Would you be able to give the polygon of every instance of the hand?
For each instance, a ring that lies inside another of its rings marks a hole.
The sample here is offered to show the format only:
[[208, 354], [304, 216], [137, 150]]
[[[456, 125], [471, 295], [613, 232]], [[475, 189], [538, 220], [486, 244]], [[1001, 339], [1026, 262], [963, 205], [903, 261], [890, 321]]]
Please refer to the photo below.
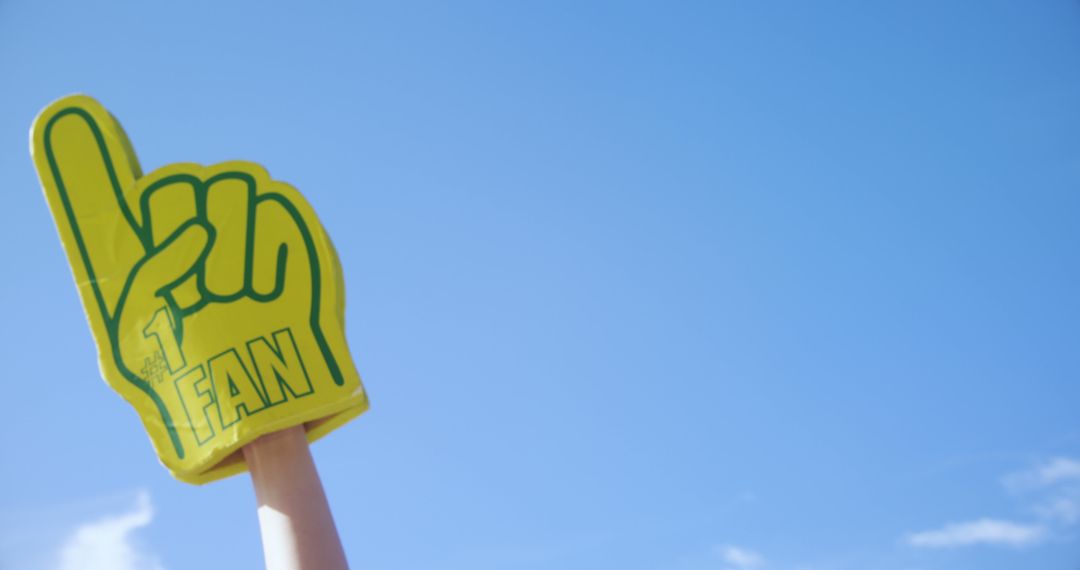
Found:
[[367, 401], [343, 336], [344, 298], [340, 269], [332, 245], [310, 206], [294, 188], [270, 178], [264, 169], [249, 162], [230, 162], [208, 167], [184, 163], [169, 165], [143, 177], [121, 127], [98, 103], [87, 96], [69, 96], [47, 107], [34, 123], [32, 152], [96, 338], [104, 379], [137, 409], [163, 463], [181, 480], [201, 483], [244, 470], [238, 449], [262, 434], [306, 423], [310, 439], [317, 438], [367, 409]]

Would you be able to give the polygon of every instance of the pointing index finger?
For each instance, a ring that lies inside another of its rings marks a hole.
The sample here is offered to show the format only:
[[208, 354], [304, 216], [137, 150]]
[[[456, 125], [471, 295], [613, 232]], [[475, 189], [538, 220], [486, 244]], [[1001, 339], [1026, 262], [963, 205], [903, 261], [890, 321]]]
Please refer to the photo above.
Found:
[[127, 276], [136, 261], [145, 254], [145, 249], [138, 237], [138, 224], [124, 192], [133, 189], [139, 166], [120, 126], [96, 100], [84, 95], [73, 95], [54, 102], [39, 114], [32, 128], [31, 153], [86, 307], [92, 319], [97, 312], [107, 322], [112, 318]]

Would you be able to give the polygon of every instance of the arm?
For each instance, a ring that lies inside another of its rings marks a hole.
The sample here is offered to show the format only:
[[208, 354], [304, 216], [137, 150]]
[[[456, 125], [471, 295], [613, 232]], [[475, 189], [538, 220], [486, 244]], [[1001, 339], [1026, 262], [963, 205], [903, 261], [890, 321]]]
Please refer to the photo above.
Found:
[[298, 426], [263, 436], [243, 448], [243, 454], [250, 471], [258, 503], [258, 514], [267, 570], [347, 570], [348, 566], [323, 488], [311, 455], [303, 426]]

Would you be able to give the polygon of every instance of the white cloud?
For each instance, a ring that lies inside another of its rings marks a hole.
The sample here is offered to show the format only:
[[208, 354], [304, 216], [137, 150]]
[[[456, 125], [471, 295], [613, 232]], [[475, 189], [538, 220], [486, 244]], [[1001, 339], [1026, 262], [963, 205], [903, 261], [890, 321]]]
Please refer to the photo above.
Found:
[[1070, 495], [1062, 495], [1054, 497], [1047, 501], [1035, 507], [1035, 511], [1041, 518], [1067, 525], [1075, 524], [1080, 518], [1080, 499], [1075, 491]]
[[77, 528], [61, 549], [59, 570], [163, 570], [163, 566], [153, 556], [139, 550], [131, 541], [131, 533], [136, 529], [147, 526], [153, 519], [153, 508], [148, 494], [144, 490], [138, 494], [134, 508], [127, 512], [102, 518], [93, 522], [84, 524]]
[[1080, 479], [1080, 462], [1074, 459], [1058, 457], [1040, 467], [1037, 471], [1039, 482], [1045, 485], [1049, 485], [1066, 480]]
[[1036, 525], [1025, 525], [1007, 521], [983, 518], [978, 520], [947, 525], [939, 529], [909, 534], [906, 541], [911, 546], [923, 548], [943, 548], [983, 544], [1019, 547], [1035, 544], [1045, 538], [1046, 528]]
[[1031, 469], [1010, 474], [1003, 479], [1005, 486], [1011, 491], [1026, 495], [1033, 502], [1032, 511], [1044, 521], [1053, 525], [1070, 526], [1080, 523], [1080, 460], [1067, 457], [1056, 457]]
[[1033, 469], [1009, 475], [1005, 478], [1005, 485], [1015, 490], [1020, 490], [1055, 485], [1063, 482], [1080, 480], [1080, 460], [1063, 457], [1057, 457]]
[[726, 564], [734, 570], [750, 570], [762, 567], [764, 564], [764, 560], [762, 556], [754, 551], [730, 545], [725, 545], [717, 548], [717, 553]]

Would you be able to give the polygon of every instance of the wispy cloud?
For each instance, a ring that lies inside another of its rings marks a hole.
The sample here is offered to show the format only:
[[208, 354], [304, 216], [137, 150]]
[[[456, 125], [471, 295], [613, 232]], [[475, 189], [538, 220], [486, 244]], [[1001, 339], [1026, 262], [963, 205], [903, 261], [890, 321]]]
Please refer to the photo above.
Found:
[[1066, 457], [1056, 457], [1031, 469], [1007, 475], [1003, 481], [1008, 490], [1037, 498], [1032, 511], [1045, 522], [1065, 526], [1072, 526], [1080, 521], [1080, 460]]
[[1073, 480], [1080, 479], [1080, 461], [1074, 459], [1059, 457], [1045, 464], [1038, 470], [1039, 480], [1045, 484], [1051, 484], [1066, 480]]
[[121, 570], [163, 570], [162, 566], [154, 556], [139, 549], [132, 541], [132, 534], [136, 529], [147, 526], [153, 519], [153, 509], [148, 493], [143, 491], [138, 494], [134, 507], [129, 511], [105, 517], [79, 526], [61, 548], [59, 570], [96, 570], [100, 569]]
[[912, 546], [923, 548], [945, 548], [983, 544], [1019, 547], [1035, 544], [1045, 538], [1046, 529], [1039, 525], [1028, 525], [1002, 520], [984, 518], [977, 520], [947, 525], [939, 529], [908, 534], [907, 543]]
[[1018, 490], [1052, 486], [1060, 483], [1080, 481], [1080, 460], [1064, 457], [1056, 457], [1032, 469], [1010, 474], [1004, 478], [1005, 485], [1014, 490]]
[[1046, 520], [1065, 525], [1073, 525], [1080, 520], [1080, 490], [1073, 489], [1056, 496], [1052, 497], [1037, 505], [1034, 509], [1037, 515]]
[[1024, 523], [992, 518], [983, 518], [946, 525], [941, 528], [908, 534], [903, 540], [910, 546], [921, 548], [944, 548], [979, 545], [1002, 545], [1014, 547], [1031, 546], [1040, 543], [1053, 536], [1058, 538], [1062, 530], [1080, 522], [1080, 460], [1066, 457], [1056, 457], [1025, 470], [1008, 474], [1002, 478], [1003, 485], [1008, 490], [1026, 497], [1028, 512], [1035, 515], [1036, 521]]
[[753, 570], [764, 566], [764, 558], [758, 553], [751, 550], [731, 545], [724, 545], [716, 548], [716, 552], [728, 567], [733, 570]]

